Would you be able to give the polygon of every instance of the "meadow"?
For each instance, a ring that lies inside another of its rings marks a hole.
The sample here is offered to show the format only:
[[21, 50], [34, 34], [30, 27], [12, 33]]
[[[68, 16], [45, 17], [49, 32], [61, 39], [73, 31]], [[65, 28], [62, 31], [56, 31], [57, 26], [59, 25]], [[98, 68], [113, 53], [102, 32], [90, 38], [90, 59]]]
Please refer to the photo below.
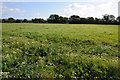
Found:
[[5, 78], [72, 78], [99, 79], [110, 79], [114, 80], [116, 79], [120, 79], [120, 73], [118, 69], [120, 69], [120, 66], [118, 66], [118, 60], [120, 56], [118, 54], [118, 26], [116, 25], [106, 25], [84, 24], [46, 24], [24, 23], [3, 23], [2, 26], [2, 77]]

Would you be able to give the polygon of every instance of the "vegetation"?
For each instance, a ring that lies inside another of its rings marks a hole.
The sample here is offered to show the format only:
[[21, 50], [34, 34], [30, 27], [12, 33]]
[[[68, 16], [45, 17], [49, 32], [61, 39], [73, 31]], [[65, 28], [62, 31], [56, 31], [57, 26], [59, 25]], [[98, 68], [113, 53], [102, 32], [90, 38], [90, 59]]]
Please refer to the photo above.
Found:
[[67, 78], [75, 78], [96, 79], [102, 79], [115, 80], [120, 79], [120, 72], [117, 70], [120, 69], [120, 66], [118, 66], [118, 60], [120, 56], [118, 54], [118, 26], [116, 25], [103, 25], [81, 24], [44, 24], [24, 23], [20, 24], [16, 23], [3, 23], [3, 28], [2, 32], [3, 36], [2, 51], [2, 67], [3, 75], [2, 73], [3, 78]]
[[19, 20], [21, 19], [16, 19], [16, 20], [13, 18], [3, 19], [2, 18], [0, 22], [5, 23], [56, 23], [69, 24], [67, 23], [72, 24], [118, 24], [116, 25], [120, 24], [120, 17], [119, 15], [116, 19], [114, 15], [110, 15], [106, 14], [102, 16], [104, 17], [102, 19], [90, 17], [86, 18], [82, 18], [77, 15], [73, 15], [69, 17], [70, 18], [60, 16], [56, 14], [51, 14], [47, 20], [45, 20], [41, 18], [37, 18], [30, 20], [25, 19], [21, 20], [23, 19]]

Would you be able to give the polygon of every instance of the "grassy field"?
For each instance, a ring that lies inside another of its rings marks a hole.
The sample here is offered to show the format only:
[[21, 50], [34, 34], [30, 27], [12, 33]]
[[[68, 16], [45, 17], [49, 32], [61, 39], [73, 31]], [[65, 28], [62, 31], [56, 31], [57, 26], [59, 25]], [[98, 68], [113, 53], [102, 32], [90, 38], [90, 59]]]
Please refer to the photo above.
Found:
[[118, 66], [118, 58], [119, 60], [118, 51], [118, 26], [116, 25], [103, 25], [81, 24], [42, 24], [24, 23], [20, 24], [14, 23], [4, 23], [2, 28], [2, 39], [3, 37], [2, 44], [2, 60], [3, 64], [2, 68], [3, 72], [3, 78], [56, 78], [85, 78], [89, 79], [89, 78], [93, 79], [98, 78], [116, 79], [120, 78], [120, 72], [117, 70], [120, 69], [120, 66]]

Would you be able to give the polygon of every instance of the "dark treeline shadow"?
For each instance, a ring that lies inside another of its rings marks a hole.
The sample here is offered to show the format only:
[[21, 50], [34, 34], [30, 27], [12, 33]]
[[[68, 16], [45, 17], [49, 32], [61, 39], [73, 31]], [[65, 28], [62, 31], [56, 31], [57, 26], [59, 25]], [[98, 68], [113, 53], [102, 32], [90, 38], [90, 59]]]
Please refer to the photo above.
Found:
[[0, 23], [53, 23], [68, 24], [107, 24], [116, 25], [120, 25], [120, 17], [119, 15], [116, 19], [114, 15], [110, 15], [106, 14], [102, 16], [104, 17], [100, 19], [101, 18], [97, 18], [91, 17], [83, 18], [77, 15], [73, 15], [68, 18], [69, 17], [58, 16], [60, 15], [55, 14], [51, 14], [47, 20], [40, 18], [35, 18], [30, 20], [26, 19], [15, 19], [11, 17], [7, 19], [0, 19]]

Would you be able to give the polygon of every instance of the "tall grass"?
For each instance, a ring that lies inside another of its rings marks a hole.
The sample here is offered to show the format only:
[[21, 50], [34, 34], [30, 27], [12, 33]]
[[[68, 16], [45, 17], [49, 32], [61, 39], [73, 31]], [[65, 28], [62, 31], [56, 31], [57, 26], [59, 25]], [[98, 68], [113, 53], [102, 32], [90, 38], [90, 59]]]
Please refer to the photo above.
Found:
[[39, 24], [27, 23], [23, 24], [11, 23], [5, 23], [2, 30], [3, 36], [2, 41], [3, 39], [2, 48], [3, 46], [2, 53], [2, 64], [3, 78], [78, 78], [95, 79], [99, 78], [100, 79], [120, 79], [118, 69], [120, 69], [118, 65], [118, 58], [119, 60], [118, 51], [118, 26], [116, 25], [104, 25], [72, 24]]

